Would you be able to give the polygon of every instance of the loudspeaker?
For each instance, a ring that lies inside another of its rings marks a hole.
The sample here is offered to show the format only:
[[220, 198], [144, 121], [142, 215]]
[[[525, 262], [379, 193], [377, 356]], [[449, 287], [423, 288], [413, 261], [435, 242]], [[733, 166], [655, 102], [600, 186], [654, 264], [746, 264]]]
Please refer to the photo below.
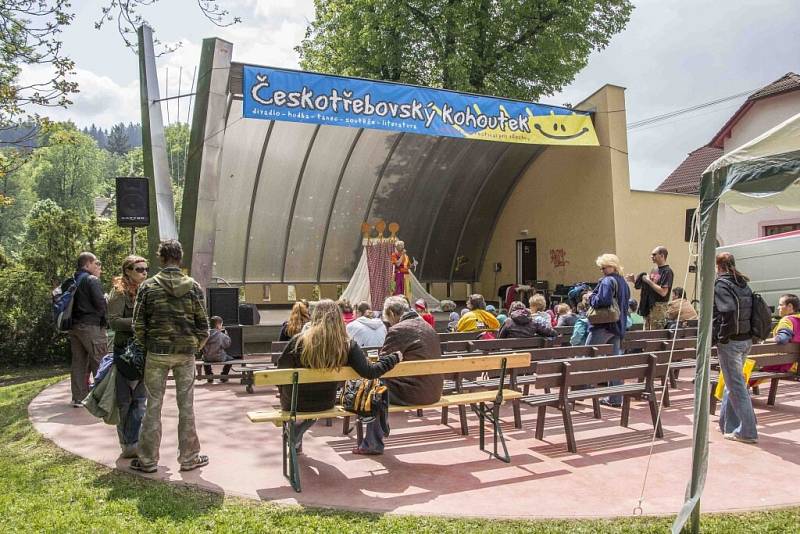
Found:
[[[696, 209], [697, 208], [686, 209], [685, 220], [685, 241], [688, 242], [691, 240], [692, 232], [692, 223]], [[694, 242], [698, 242], [698, 237], [695, 232], [695, 236]]]
[[231, 340], [231, 344], [229, 348], [225, 349], [226, 353], [236, 358], [240, 358], [243, 353], [243, 345], [242, 328], [238, 326], [229, 327], [225, 326], [226, 331]]
[[239, 289], [235, 287], [231, 288], [226, 287], [222, 288], [208, 288], [207, 293], [207, 302], [209, 319], [212, 316], [220, 316], [223, 320], [224, 325], [230, 325], [232, 326], [239, 325]]
[[149, 209], [149, 188], [148, 179], [144, 177], [116, 177], [116, 213], [118, 226], [123, 227], [144, 227], [148, 226], [150, 222]]
[[241, 325], [256, 325], [260, 323], [260, 314], [255, 304], [240, 304], [238, 310], [239, 316], [239, 320]]

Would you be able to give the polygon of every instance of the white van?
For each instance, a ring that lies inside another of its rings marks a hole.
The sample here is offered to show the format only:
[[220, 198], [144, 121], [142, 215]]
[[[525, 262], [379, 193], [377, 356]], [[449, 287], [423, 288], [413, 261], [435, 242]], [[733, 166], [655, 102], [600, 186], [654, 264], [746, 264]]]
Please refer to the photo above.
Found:
[[781, 294], [790, 293], [800, 295], [800, 231], [794, 231], [767, 237], [759, 238], [735, 244], [718, 248], [717, 252], [729, 252], [734, 255], [737, 269], [749, 277], [751, 281], [750, 286], [754, 291], [760, 293], [770, 307], [776, 307]]

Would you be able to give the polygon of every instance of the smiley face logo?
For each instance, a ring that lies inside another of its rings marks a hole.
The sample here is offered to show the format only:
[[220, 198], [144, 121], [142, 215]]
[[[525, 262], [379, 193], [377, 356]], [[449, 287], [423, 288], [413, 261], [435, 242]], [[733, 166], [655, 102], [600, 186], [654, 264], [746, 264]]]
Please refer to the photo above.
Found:
[[589, 132], [589, 128], [585, 126], [585, 122], [589, 117], [573, 113], [569, 115], [557, 115], [551, 110], [550, 115], [540, 116], [535, 116], [533, 127], [543, 136], [549, 139], [560, 141], [572, 140], [580, 137]]

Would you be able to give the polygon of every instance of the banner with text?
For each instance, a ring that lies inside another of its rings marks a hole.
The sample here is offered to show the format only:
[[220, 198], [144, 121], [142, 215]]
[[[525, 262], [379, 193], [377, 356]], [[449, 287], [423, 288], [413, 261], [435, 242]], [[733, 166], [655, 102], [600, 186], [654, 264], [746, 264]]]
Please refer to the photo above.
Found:
[[324, 124], [349, 127], [398, 131], [429, 135], [518, 143], [553, 145], [599, 145], [590, 113], [539, 104], [393, 83], [244, 65], [243, 93], [245, 118]]

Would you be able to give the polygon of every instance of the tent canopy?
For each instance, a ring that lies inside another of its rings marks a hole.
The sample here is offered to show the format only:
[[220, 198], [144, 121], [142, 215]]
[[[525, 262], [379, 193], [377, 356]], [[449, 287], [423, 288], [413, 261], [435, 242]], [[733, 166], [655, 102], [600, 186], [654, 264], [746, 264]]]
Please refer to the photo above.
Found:
[[679, 532], [691, 515], [693, 532], [699, 532], [699, 505], [708, 465], [708, 432], [710, 383], [709, 379], [715, 269], [717, 212], [719, 202], [723, 202], [742, 213], [773, 205], [788, 210], [800, 210], [800, 113], [712, 163], [703, 175], [700, 192], [699, 229], [699, 271], [700, 319], [698, 336], [694, 407], [692, 476], [687, 489], [687, 498], [672, 527], [673, 534]]

